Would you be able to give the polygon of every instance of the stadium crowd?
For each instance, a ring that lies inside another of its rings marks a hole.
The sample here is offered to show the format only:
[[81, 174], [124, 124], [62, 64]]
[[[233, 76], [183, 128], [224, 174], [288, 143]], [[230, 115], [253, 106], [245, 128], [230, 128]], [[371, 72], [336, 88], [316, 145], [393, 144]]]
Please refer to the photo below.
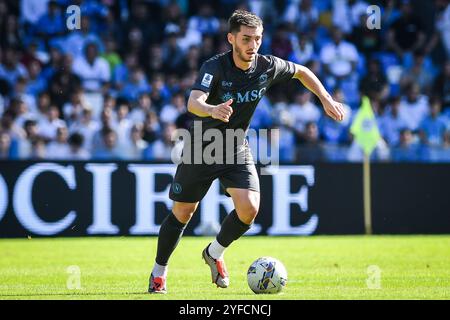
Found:
[[[149, 160], [170, 160], [172, 146], [171, 135], [178, 128], [188, 128], [193, 118], [186, 110], [187, 98], [203, 61], [230, 48], [226, 40], [227, 19], [235, 8], [244, 8], [261, 16], [264, 22], [264, 38], [260, 53], [273, 55], [307, 66], [316, 73], [337, 100], [345, 104], [348, 117], [340, 124], [324, 116], [319, 101], [296, 81], [274, 86], [260, 102], [251, 125], [254, 129], [279, 129], [280, 161], [287, 162], [335, 161], [361, 161], [363, 152], [353, 141], [349, 129], [363, 94], [369, 97], [383, 138], [372, 155], [376, 161], [450, 161], [450, 0], [421, 1], [307, 0], [232, 0], [210, 1], [166, 0], [129, 1], [125, 0], [0, 0], [0, 159]], [[375, 3], [381, 10], [380, 28], [368, 29], [367, 7]], [[69, 5], [78, 5], [81, 10], [79, 29], [71, 30], [66, 22], [72, 18], [66, 10]]]

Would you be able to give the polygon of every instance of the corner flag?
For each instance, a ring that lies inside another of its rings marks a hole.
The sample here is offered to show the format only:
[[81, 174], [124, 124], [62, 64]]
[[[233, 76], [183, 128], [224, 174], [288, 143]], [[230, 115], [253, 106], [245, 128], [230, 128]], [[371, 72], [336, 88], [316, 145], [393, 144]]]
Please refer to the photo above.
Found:
[[373, 111], [368, 97], [364, 96], [362, 99], [362, 103], [360, 108], [357, 113], [353, 121], [351, 126], [350, 131], [355, 137], [356, 142], [362, 147], [366, 155], [370, 157], [370, 155], [380, 139], [381, 138]]
[[371, 194], [370, 171], [370, 155], [381, 138], [373, 111], [368, 97], [365, 95], [362, 99], [362, 104], [355, 117], [351, 126], [350, 131], [355, 137], [355, 141], [361, 146], [364, 151], [363, 174], [364, 200], [363, 198], [364, 208], [364, 221], [366, 234], [372, 234]]

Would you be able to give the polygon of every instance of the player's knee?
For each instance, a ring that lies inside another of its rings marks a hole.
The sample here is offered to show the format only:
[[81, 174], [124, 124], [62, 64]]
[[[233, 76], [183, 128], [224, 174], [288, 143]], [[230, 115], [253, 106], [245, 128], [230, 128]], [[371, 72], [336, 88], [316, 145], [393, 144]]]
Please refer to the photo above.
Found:
[[239, 216], [244, 223], [249, 224], [253, 223], [253, 222], [257, 215], [259, 210], [259, 201], [260, 200], [255, 197], [251, 197], [241, 205], [238, 211], [237, 211]]
[[249, 219], [251, 219], [251, 223], [255, 219], [258, 213], [259, 209], [256, 205], [250, 205], [247, 209], [246, 213]]
[[172, 209], [173, 214], [174, 214], [178, 221], [182, 223], [188, 223], [189, 221], [192, 217], [196, 209], [197, 205], [198, 204], [184, 203], [179, 203], [175, 202]]

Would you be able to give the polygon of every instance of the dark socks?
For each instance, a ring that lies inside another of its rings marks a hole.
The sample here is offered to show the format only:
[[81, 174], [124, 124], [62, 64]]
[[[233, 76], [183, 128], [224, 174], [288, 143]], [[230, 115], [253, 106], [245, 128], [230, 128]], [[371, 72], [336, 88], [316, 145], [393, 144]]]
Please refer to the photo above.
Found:
[[157, 252], [156, 259], [155, 258], [156, 263], [163, 266], [167, 265], [169, 259], [171, 255], [177, 246], [181, 238], [185, 228], [186, 224], [179, 222], [172, 212], [164, 220], [160, 228], [158, 240]]
[[222, 223], [220, 231], [216, 238], [218, 243], [224, 247], [228, 247], [231, 243], [241, 237], [244, 233], [250, 229], [251, 225], [246, 224], [240, 220], [235, 209], [230, 214], [226, 216]]

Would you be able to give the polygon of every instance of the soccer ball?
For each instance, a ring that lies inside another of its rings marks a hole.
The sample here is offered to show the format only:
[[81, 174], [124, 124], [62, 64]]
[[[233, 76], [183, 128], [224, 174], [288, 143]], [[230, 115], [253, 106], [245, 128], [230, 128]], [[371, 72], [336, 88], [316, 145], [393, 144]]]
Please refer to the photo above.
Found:
[[248, 270], [247, 274], [247, 278], [248, 284], [250, 288], [254, 293], [259, 294], [264, 293], [268, 294], [279, 293], [286, 286], [287, 282], [287, 272], [283, 264], [278, 260], [274, 258], [270, 257], [261, 257], [252, 263]]

